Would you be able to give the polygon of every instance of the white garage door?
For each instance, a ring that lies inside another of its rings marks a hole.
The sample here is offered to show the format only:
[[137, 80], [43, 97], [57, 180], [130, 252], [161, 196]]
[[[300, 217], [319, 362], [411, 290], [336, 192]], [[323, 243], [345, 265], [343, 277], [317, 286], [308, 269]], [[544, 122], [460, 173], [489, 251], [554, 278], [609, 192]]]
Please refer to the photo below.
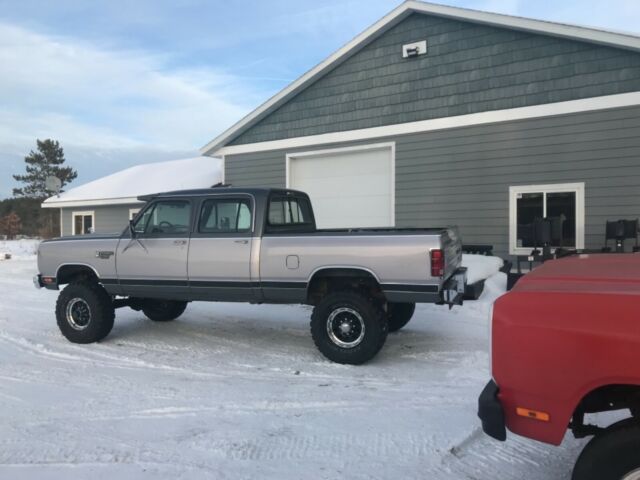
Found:
[[312, 203], [318, 228], [394, 227], [394, 194], [393, 149], [391, 144], [358, 147], [288, 155], [288, 187], [309, 193]]

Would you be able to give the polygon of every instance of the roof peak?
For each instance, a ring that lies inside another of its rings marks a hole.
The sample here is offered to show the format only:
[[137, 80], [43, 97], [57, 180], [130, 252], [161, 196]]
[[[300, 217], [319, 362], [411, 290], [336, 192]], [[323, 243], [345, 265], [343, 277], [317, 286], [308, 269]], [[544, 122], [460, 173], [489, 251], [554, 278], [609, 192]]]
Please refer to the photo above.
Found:
[[365, 30], [348, 43], [290, 84], [200, 149], [202, 155], [215, 155], [218, 150], [284, 104], [338, 64], [346, 60], [362, 48], [413, 13], [418, 13], [494, 26], [582, 41], [640, 52], [640, 35], [616, 32], [593, 27], [588, 27], [483, 11], [412, 0], [407, 0]]

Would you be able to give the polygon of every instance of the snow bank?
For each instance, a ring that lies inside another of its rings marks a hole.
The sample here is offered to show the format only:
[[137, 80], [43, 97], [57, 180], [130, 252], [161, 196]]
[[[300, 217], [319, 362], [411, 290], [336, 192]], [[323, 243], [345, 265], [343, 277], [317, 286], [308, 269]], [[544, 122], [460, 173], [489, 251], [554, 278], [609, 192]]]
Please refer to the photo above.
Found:
[[467, 268], [468, 283], [472, 284], [484, 279], [485, 281], [483, 292], [477, 301], [465, 300], [463, 305], [459, 307], [463, 314], [472, 318], [477, 318], [481, 321], [488, 321], [488, 314], [491, 307], [495, 300], [506, 292], [507, 280], [507, 275], [499, 271], [503, 264], [503, 260], [497, 257], [469, 254], [463, 254], [462, 265]]
[[143, 195], [175, 190], [203, 188], [208, 188], [222, 181], [222, 167], [220, 159], [208, 157], [197, 157], [193, 158], [139, 165], [120, 171], [77, 187], [45, 200], [44, 205], [57, 206], [64, 206], [64, 202], [89, 202], [93, 200], [116, 199], [131, 199]]
[[0, 241], [0, 261], [4, 259], [6, 254], [10, 254], [12, 258], [32, 257], [36, 255], [38, 246], [41, 240], [39, 239], [23, 239], [21, 240], [12, 240]]
[[503, 260], [498, 257], [470, 254], [463, 254], [462, 262], [462, 266], [467, 267], [467, 280], [470, 285], [480, 280], [486, 279], [499, 272], [499, 270], [503, 265]]
[[491, 307], [497, 298], [506, 293], [507, 277], [505, 273], [499, 272], [486, 279], [483, 292], [477, 300], [465, 300], [463, 304], [460, 308], [466, 315], [488, 322], [488, 315]]

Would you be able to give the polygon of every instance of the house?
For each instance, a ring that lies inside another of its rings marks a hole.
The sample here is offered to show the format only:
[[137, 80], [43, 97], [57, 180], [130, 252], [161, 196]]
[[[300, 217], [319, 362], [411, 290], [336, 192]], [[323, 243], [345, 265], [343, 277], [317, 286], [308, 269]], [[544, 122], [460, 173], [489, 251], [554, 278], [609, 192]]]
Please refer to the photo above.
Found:
[[207, 188], [219, 183], [222, 177], [220, 160], [213, 162], [207, 157], [193, 158], [138, 165], [71, 189], [44, 201], [42, 208], [60, 208], [61, 235], [80, 235], [90, 233], [114, 233], [122, 231], [144, 204], [138, 200], [138, 196], [167, 191], [182, 189]]
[[492, 244], [497, 255], [530, 253], [532, 240], [517, 225], [529, 225], [536, 218], [564, 215], [563, 246], [599, 248], [603, 246], [606, 219], [637, 218], [640, 214], [640, 36], [412, 1], [401, 5], [202, 148], [201, 154], [221, 156], [224, 164], [224, 181], [237, 186], [259, 185], [300, 189], [310, 193], [320, 227], [413, 226], [458, 225], [465, 243]]

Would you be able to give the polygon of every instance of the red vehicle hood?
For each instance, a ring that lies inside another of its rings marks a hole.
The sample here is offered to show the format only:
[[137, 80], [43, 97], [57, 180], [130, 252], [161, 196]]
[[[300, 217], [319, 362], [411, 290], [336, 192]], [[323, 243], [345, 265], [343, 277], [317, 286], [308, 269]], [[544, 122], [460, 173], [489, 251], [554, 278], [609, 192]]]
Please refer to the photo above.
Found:
[[636, 254], [583, 254], [546, 262], [519, 280], [512, 290], [521, 292], [528, 291], [594, 293], [640, 294], [640, 253]]

